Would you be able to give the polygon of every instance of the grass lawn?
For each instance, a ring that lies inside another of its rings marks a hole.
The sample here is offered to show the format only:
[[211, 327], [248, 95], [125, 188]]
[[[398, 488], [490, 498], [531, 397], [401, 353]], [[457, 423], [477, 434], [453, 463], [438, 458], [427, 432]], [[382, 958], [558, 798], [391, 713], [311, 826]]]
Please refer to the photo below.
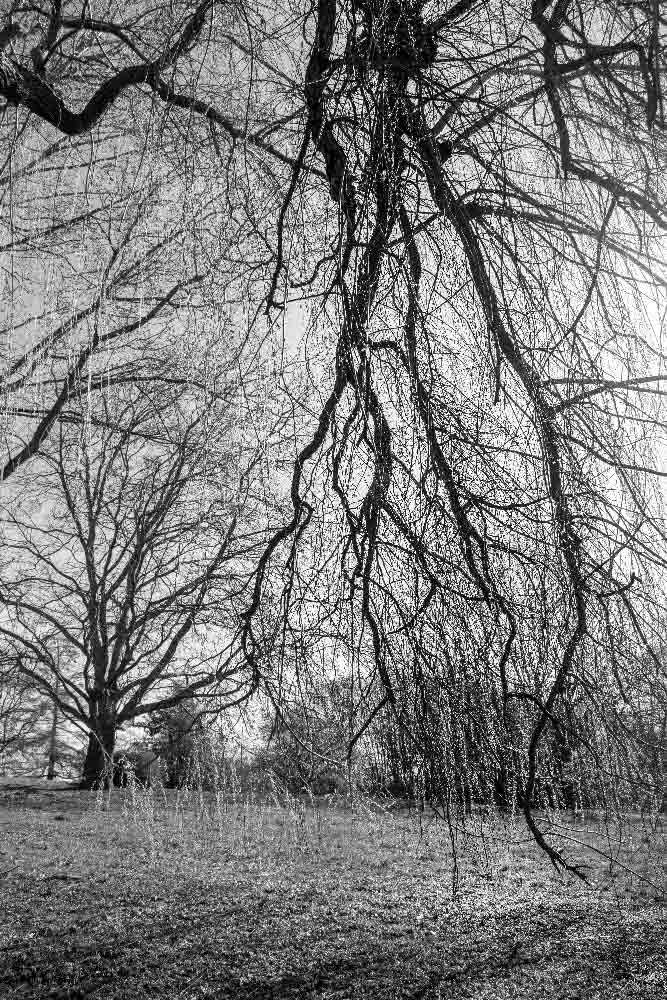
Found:
[[[67, 790], [5, 791], [0, 799], [0, 996], [15, 998], [93, 998], [114, 1000], [157, 997], [262, 1000], [273, 998], [365, 998], [369, 1000], [528, 997], [534, 1000], [663, 998], [667, 992], [667, 912], [655, 884], [666, 859], [651, 842], [654, 887], [647, 887], [625, 871], [612, 875], [595, 854], [589, 884], [556, 875], [528, 841], [522, 827], [481, 826], [459, 842], [458, 885], [453, 893], [451, 844], [447, 830], [432, 818], [394, 817], [368, 810], [317, 810], [197, 799], [181, 801], [150, 793], [114, 792], [110, 799]], [[616, 846], [636, 872], [645, 840], [639, 828]], [[586, 839], [582, 831], [569, 828], [566, 835]]]

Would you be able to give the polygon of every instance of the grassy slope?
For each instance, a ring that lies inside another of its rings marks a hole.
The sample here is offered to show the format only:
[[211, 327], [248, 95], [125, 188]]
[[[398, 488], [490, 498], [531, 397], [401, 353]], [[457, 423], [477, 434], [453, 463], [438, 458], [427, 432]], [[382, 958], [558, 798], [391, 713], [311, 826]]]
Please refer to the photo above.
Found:
[[666, 910], [656, 901], [597, 876], [593, 888], [555, 877], [524, 843], [510, 850], [506, 841], [472, 841], [462, 861], [458, 895], [453, 898], [447, 838], [436, 823], [421, 833], [410, 821], [335, 813], [323, 817], [278, 810], [231, 808], [206, 825], [190, 810], [176, 816], [156, 807], [152, 798], [115, 797], [108, 812], [82, 794], [61, 792], [56, 795], [16, 795], [0, 809], [0, 996], [32, 998], [214, 998], [404, 998], [517, 997], [604, 1000], [663, 997], [667, 989]]

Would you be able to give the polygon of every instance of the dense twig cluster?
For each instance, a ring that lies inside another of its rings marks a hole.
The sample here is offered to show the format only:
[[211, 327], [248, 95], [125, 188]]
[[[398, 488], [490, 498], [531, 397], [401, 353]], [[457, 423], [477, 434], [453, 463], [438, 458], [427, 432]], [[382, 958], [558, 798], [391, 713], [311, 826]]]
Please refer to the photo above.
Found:
[[[571, 805], [573, 767], [585, 777], [591, 800], [622, 795], [636, 803], [657, 795], [661, 769], [652, 763], [664, 717], [661, 574], [666, 564], [659, 489], [664, 363], [660, 321], [666, 279], [661, 241], [665, 228], [663, 79], [667, 22], [655, 1], [536, 0], [530, 7], [496, 1], [421, 4], [407, 0], [317, 0], [315, 6], [273, 13], [268, 24], [254, 11], [213, 3], [169, 5], [149, 25], [144, 10], [100, 21], [56, 3], [38, 15], [41, 55], [31, 58], [26, 47], [3, 52], [0, 94], [66, 135], [102, 129], [108, 120], [126, 131], [125, 100], [161, 109], [159, 152], [179, 145], [196, 159], [212, 148], [238, 253], [229, 246], [212, 256], [208, 276], [223, 265], [243, 287], [255, 332], [262, 316], [289, 326], [298, 309], [315, 386], [306, 404], [311, 420], [298, 437], [285, 514], [258, 559], [240, 637], [255, 685], [261, 682], [279, 705], [287, 672], [344, 658], [356, 682], [354, 743], [386, 711], [428, 766], [432, 794], [463, 806], [475, 793], [522, 805], [528, 825], [557, 866], [567, 863], [544, 839], [533, 813], [556, 773]], [[102, 342], [93, 336], [70, 362], [55, 404], [4, 474], [11, 474], [43, 446]], [[80, 57], [78, 47], [103, 38], [115, 58]], [[153, 309], [166, 310], [171, 300], [163, 289]], [[302, 25], [305, 47], [295, 40], [294, 24]]]

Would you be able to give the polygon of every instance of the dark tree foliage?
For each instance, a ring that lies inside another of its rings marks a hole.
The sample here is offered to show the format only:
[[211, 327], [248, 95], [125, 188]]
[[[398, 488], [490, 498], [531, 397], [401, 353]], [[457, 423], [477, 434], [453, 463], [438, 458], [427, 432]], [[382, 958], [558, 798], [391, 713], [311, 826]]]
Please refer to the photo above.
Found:
[[[185, 784], [204, 733], [201, 710], [195, 699], [186, 695], [173, 704], [150, 713], [147, 728], [151, 748], [162, 763], [164, 771], [164, 782], [167, 788], [178, 788]], [[173, 695], [178, 695], [182, 689], [177, 686], [173, 691]]]
[[[213, 149], [228, 176], [229, 223], [244, 250], [235, 263], [254, 306], [288, 327], [298, 306], [313, 389], [308, 399], [289, 489], [289, 511], [259, 558], [241, 639], [255, 681], [279, 699], [288, 658], [305, 630], [327, 660], [344, 657], [358, 679], [359, 738], [385, 707], [431, 762], [442, 800], [464, 802], [462, 772], [522, 805], [528, 827], [557, 866], [568, 863], [545, 838], [533, 811], [555, 767], [567, 775], [575, 756], [600, 800], [637, 805], [657, 797], [652, 739], [638, 738], [642, 718], [655, 734], [664, 721], [665, 685], [661, 647], [665, 537], [661, 508], [662, 448], [665, 156], [663, 87], [667, 22], [657, 0], [536, 0], [531, 5], [493, 0], [418, 3], [408, 0], [330, 0], [259, 8], [206, 3], [108, 5], [93, 18], [87, 4], [7, 5], [0, 92], [16, 110], [17, 129], [48, 128], [51, 142], [86, 133], [103, 143], [105, 123], [122, 130], [127, 147], [156, 141], [156, 151]], [[50, 408], [33, 442], [35, 450], [59, 412]], [[136, 123], [162, 109], [159, 134]], [[143, 109], [130, 129], [131, 109]]]
[[307, 691], [303, 689], [293, 693], [291, 698], [283, 696], [278, 704], [265, 710], [261, 731], [263, 743], [256, 754], [255, 765], [261, 772], [271, 776], [293, 794], [306, 793], [321, 795], [350, 791], [350, 769], [347, 757], [347, 748], [350, 736], [350, 722], [354, 715], [350, 697], [351, 679], [328, 678]]

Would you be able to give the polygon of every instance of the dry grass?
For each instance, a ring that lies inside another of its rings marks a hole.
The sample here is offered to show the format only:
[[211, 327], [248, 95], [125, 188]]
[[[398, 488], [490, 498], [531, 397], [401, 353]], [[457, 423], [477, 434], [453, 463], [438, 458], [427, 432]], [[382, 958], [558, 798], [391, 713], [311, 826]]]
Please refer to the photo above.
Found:
[[[453, 894], [454, 863], [448, 829], [430, 816], [391, 815], [360, 804], [353, 809], [309, 807], [293, 800], [280, 804], [237, 796], [116, 791], [109, 797], [66, 791], [5, 794], [1, 808], [0, 995], [10, 997], [128, 1000], [141, 997], [201, 998], [361, 998], [367, 1000], [524, 997], [560, 1000], [664, 997], [667, 978], [664, 944], [667, 915], [656, 890], [637, 877], [649, 873], [656, 887], [665, 862], [660, 833], [634, 821], [620, 840], [616, 830], [606, 831], [611, 847], [634, 876], [588, 853], [590, 884], [557, 876], [535, 850], [519, 824], [504, 826], [481, 820], [458, 838], [458, 880]], [[562, 834], [592, 843], [593, 831], [566, 824]]]

